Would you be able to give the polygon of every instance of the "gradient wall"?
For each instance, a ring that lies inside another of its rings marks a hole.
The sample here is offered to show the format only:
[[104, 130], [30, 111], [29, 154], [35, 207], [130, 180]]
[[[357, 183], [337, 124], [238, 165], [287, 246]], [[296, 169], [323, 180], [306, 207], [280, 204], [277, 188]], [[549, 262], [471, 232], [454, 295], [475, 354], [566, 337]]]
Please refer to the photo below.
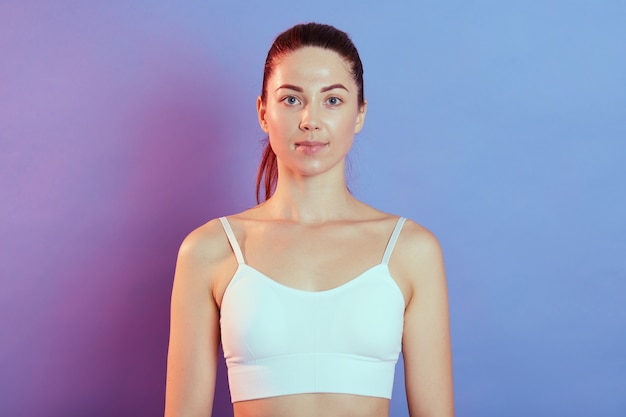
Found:
[[[253, 181], [263, 135], [256, 122], [255, 99], [259, 92], [264, 56], [274, 36], [292, 24], [313, 20], [334, 24], [350, 33], [362, 53], [369, 104], [367, 123], [352, 152], [351, 189], [362, 199], [384, 210], [408, 216], [430, 228], [440, 238], [446, 257], [450, 293], [457, 416], [622, 416], [626, 414], [626, 281], [626, 46], [626, 5], [618, 0], [356, 2], [226, 1], [26, 1], [0, 1], [0, 416], [155, 416], [163, 409], [170, 290], [177, 248], [188, 232], [213, 217], [239, 211], [254, 204]], [[227, 384], [221, 367], [214, 415], [231, 416]], [[402, 370], [398, 367], [391, 416], [406, 416]]]

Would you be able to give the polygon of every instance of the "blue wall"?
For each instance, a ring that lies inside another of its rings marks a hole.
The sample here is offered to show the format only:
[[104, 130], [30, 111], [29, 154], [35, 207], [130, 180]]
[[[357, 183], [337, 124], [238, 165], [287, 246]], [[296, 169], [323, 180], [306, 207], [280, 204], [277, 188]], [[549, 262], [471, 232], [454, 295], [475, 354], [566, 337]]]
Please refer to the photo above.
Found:
[[[25, 1], [0, 2], [0, 385], [0, 416], [85, 416], [160, 415], [163, 405], [170, 291], [177, 247], [188, 232], [210, 218], [244, 209], [254, 203], [253, 182], [263, 135], [256, 122], [255, 100], [260, 88], [264, 56], [275, 35], [295, 23], [314, 20], [336, 25], [350, 33], [364, 58], [368, 117], [351, 156], [351, 190], [376, 207], [413, 218], [437, 233], [445, 251], [450, 294], [457, 416], [622, 416], [626, 414], [626, 255], [626, 24], [626, 4], [618, 0], [486, 1], [345, 2], [239, 1]], [[225, 376], [221, 367], [215, 407], [217, 416], [231, 415]], [[400, 366], [392, 403], [392, 417], [407, 416]]]

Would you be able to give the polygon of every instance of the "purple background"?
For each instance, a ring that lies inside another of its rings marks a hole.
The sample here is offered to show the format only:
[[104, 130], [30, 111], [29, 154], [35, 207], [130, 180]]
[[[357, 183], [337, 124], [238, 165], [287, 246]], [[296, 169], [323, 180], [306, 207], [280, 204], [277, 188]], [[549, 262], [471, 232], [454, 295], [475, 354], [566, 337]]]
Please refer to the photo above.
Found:
[[[495, 1], [340, 2], [140, 1], [0, 1], [0, 416], [160, 416], [163, 407], [170, 293], [177, 247], [188, 232], [211, 218], [244, 209], [254, 203], [253, 183], [263, 135], [257, 124], [255, 110], [265, 54], [275, 35], [294, 23], [313, 20], [334, 24], [350, 33], [361, 52], [365, 67], [368, 119], [351, 155], [351, 188], [357, 196], [382, 209], [413, 218], [438, 234], [446, 255], [450, 293], [457, 416], [623, 416], [626, 412], [626, 255], [626, 46], [626, 5], [620, 1]], [[231, 415], [223, 366], [219, 373], [215, 416]], [[402, 369], [398, 367], [391, 416], [406, 416]]]

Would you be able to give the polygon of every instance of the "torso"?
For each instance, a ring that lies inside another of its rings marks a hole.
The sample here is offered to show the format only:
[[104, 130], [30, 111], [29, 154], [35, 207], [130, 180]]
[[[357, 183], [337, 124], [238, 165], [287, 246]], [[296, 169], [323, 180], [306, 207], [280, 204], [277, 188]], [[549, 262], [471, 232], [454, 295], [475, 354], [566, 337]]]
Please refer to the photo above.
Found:
[[[230, 216], [229, 220], [248, 265], [281, 284], [288, 287], [307, 291], [322, 291], [342, 286], [379, 263], [398, 217], [378, 212], [370, 218], [360, 221], [341, 221], [311, 226], [279, 221], [265, 221], [250, 217], [245, 212], [240, 215]], [[232, 406], [237, 417], [388, 417], [389, 400], [385, 398], [344, 394], [310, 393], [280, 396], [236, 402]], [[213, 294], [216, 304], [220, 308], [226, 290], [237, 268], [237, 262], [224, 235], [224, 257], [214, 271], [218, 271], [213, 280]], [[391, 273], [401, 292], [406, 304], [411, 299], [412, 285], [399, 268], [397, 273]]]

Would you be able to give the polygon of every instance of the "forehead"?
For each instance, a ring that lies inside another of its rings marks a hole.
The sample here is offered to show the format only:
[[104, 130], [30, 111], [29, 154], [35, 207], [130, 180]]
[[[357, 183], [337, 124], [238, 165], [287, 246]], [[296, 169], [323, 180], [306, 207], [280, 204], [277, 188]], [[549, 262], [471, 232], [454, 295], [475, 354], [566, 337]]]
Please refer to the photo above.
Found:
[[316, 84], [337, 83], [354, 83], [351, 72], [350, 64], [334, 51], [316, 47], [303, 47], [286, 55], [277, 61], [275, 65], [269, 82], [272, 84], [281, 84], [286, 83], [295, 84], [312, 83]]

